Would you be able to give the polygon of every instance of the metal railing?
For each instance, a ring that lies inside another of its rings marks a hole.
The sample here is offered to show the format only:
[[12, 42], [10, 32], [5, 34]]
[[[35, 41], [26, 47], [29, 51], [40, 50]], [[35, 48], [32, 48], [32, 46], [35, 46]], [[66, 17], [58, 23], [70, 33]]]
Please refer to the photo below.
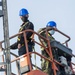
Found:
[[[50, 44], [50, 40], [49, 39], [42, 36], [36, 32], [32, 30], [28, 30], [30, 29], [26, 30], [14, 35], [9, 38], [10, 40], [18, 36], [19, 35], [23, 34], [24, 35], [24, 39], [26, 48], [26, 51], [27, 53], [21, 56], [20, 57], [15, 54], [11, 52], [9, 53], [16, 57], [15, 59], [11, 61], [11, 63], [16, 61], [16, 63], [19, 64], [17, 61], [17, 60], [21, 60], [20, 59], [27, 56], [28, 58], [30, 71], [32, 71], [32, 65], [31, 64], [29, 55], [34, 54], [35, 54], [41, 57], [41, 58], [45, 58], [43, 59], [47, 60], [52, 63], [52, 64], [54, 75], [56, 75], [56, 71], [55, 64], [57, 64], [63, 67], [63, 65], [59, 62], [54, 59], [53, 56]], [[41, 38], [47, 41], [48, 45], [47, 49], [43, 44], [38, 43], [40, 42], [35, 41], [34, 37], [33, 36], [32, 41], [40, 46], [42, 46], [46, 51], [50, 57], [52, 59], [48, 59], [48, 58], [44, 56], [39, 53], [35, 52], [29, 52], [28, 47], [26, 35], [26, 32], [32, 32], [34, 36], [35, 35], [36, 35]], [[66, 43], [67, 48], [68, 46], [68, 41], [70, 41], [70, 37], [57, 29], [53, 28], [47, 28], [45, 29], [47, 38], [48, 36], [48, 32], [46, 32], [52, 29], [53, 29], [63, 35], [68, 38], [64, 43]], [[2, 48], [2, 44], [4, 41], [4, 40], [0, 42], [0, 49], [3, 50], [7, 50]], [[18, 75], [20, 75], [20, 67], [17, 67], [18, 73]], [[3, 59], [3, 63], [4, 61], [4, 57], [2, 57]], [[74, 56], [73, 54], [71, 55], [75, 57], [75, 55]], [[71, 64], [75, 65], [74, 63]], [[49, 50], [49, 51], [48, 52], [48, 50]], [[3, 56], [3, 55], [2, 54], [2, 56]], [[16, 66], [17, 66], [17, 65], [16, 64]]]

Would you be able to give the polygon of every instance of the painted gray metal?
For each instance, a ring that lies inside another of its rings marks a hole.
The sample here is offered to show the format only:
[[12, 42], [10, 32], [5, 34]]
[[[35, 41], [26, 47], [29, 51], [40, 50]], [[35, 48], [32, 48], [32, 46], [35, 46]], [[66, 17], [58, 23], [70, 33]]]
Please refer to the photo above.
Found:
[[8, 19], [7, 6], [7, 0], [2, 0], [2, 10], [4, 15], [3, 18], [3, 27], [4, 31], [3, 29], [4, 33], [4, 47], [6, 50], [5, 58], [7, 66], [6, 64], [6, 75], [11, 75], [11, 59], [10, 54], [10, 50], [9, 46], [10, 48], [9, 36], [9, 32]]
[[72, 56], [72, 50], [64, 45], [57, 41], [52, 41], [51, 43], [51, 47], [55, 47], [59, 49], [61, 50], [59, 51], [63, 51], [63, 52], [68, 54], [68, 55]]

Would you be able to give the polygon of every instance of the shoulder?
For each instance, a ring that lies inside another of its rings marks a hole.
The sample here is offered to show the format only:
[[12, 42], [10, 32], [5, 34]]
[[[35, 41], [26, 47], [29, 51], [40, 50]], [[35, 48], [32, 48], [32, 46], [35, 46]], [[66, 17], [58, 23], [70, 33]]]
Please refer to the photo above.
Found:
[[32, 22], [28, 20], [28, 22], [32, 25], [34, 24]]
[[30, 21], [29, 20], [29, 25], [32, 27], [34, 27], [34, 24]]
[[43, 33], [46, 28], [40, 28], [37, 32], [39, 33]]

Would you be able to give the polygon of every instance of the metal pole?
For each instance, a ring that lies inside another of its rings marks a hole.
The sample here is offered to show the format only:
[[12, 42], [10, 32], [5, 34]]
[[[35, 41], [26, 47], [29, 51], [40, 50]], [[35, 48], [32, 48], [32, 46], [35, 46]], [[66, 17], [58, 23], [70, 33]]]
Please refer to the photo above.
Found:
[[7, 6], [7, 0], [2, 0], [3, 5], [2, 8], [4, 16], [3, 17], [3, 24], [4, 36], [4, 43], [6, 51], [5, 58], [6, 56], [5, 60], [6, 58], [6, 65], [7, 63], [6, 68], [6, 75], [11, 75], [11, 64], [10, 60], [11, 61], [10, 54], [10, 50], [9, 46], [10, 48], [9, 35], [9, 30], [8, 23], [8, 19]]

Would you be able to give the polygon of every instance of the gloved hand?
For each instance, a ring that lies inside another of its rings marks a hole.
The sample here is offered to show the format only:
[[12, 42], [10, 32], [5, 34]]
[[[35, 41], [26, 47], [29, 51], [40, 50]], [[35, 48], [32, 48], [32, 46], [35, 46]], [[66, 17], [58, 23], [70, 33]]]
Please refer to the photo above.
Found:
[[18, 49], [20, 49], [22, 47], [21, 44], [18, 44]]

